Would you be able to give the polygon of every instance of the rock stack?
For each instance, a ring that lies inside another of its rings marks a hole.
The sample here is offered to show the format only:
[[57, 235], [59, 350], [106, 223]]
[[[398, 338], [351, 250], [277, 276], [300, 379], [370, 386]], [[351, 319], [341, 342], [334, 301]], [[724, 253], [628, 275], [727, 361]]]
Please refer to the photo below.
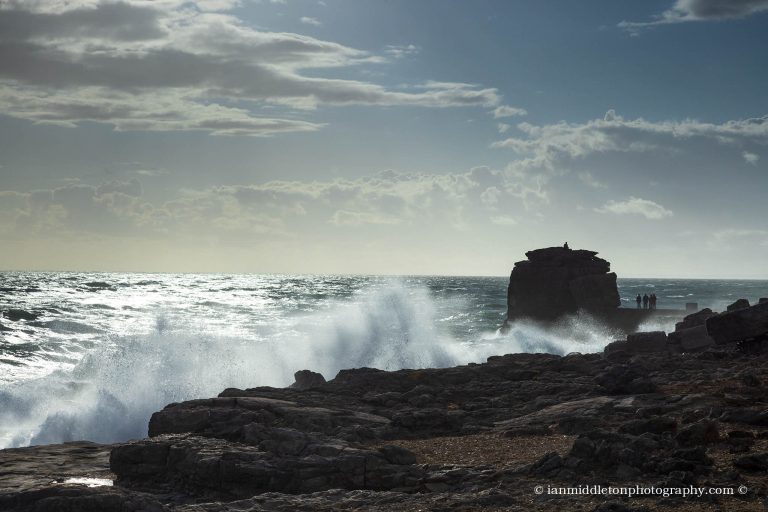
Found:
[[511, 273], [508, 291], [508, 312], [507, 319], [530, 318], [542, 320], [552, 320], [566, 314], [574, 313], [581, 309], [593, 313], [608, 313], [619, 307], [620, 299], [616, 283], [617, 275], [610, 271], [610, 263], [596, 256], [597, 252], [586, 250], [573, 250], [566, 247], [551, 247], [526, 252], [527, 260], [516, 263]]

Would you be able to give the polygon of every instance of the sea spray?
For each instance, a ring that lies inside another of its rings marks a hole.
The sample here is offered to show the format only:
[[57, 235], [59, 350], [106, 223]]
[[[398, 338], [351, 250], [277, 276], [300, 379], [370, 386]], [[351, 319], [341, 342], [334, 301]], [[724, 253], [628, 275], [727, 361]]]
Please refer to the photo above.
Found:
[[615, 335], [587, 316], [572, 317], [547, 328], [524, 322], [516, 323], [504, 336], [491, 328], [472, 340], [457, 340], [436, 326], [434, 298], [425, 287], [394, 285], [360, 292], [351, 301], [335, 303], [324, 310], [281, 320], [283, 326], [267, 325], [262, 339], [210, 333], [203, 320], [178, 322], [162, 313], [157, 316], [153, 333], [115, 337], [91, 351], [71, 370], [58, 370], [45, 377], [22, 382], [7, 387], [0, 394], [0, 447], [62, 442], [83, 439], [108, 443], [146, 436], [149, 416], [170, 402], [213, 396], [228, 387], [285, 386], [291, 383], [294, 371], [310, 368], [332, 379], [340, 369], [368, 366], [389, 370], [404, 368], [443, 367], [483, 361], [490, 355], [519, 352], [545, 352], [563, 355], [572, 352], [593, 352], [601, 350]]

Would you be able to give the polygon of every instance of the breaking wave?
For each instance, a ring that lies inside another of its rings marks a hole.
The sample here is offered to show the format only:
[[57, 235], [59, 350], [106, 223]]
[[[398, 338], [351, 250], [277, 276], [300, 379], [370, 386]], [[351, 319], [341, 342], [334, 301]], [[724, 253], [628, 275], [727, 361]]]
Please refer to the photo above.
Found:
[[352, 302], [338, 303], [326, 311], [283, 320], [265, 327], [262, 340], [247, 336], [221, 336], [209, 331], [204, 324], [175, 323], [159, 314], [153, 333], [113, 338], [88, 353], [72, 370], [59, 370], [42, 378], [19, 382], [0, 389], [0, 448], [85, 439], [98, 442], [113, 442], [146, 436], [149, 416], [167, 404], [189, 399], [214, 396], [227, 387], [286, 386], [293, 381], [293, 372], [303, 369], [318, 371], [330, 380], [341, 368], [374, 367], [389, 370], [405, 368], [443, 367], [483, 361], [490, 355], [518, 352], [544, 352], [558, 354], [600, 351], [616, 334], [587, 316], [573, 317], [547, 330], [530, 323], [515, 323], [505, 335], [492, 327], [471, 339], [457, 340], [436, 328], [434, 301], [427, 289], [392, 286], [359, 294]]

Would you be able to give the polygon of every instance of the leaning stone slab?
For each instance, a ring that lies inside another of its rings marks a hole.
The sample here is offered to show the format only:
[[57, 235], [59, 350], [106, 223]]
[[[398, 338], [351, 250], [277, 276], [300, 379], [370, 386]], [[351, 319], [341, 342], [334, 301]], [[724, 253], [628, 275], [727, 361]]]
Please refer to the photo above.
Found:
[[768, 302], [741, 309], [725, 312], [707, 319], [706, 326], [709, 334], [717, 344], [725, 344], [765, 336], [768, 332]]
[[711, 346], [715, 345], [714, 339], [709, 336], [706, 325], [699, 325], [699, 326], [677, 330], [669, 335], [670, 340], [678, 343], [683, 351], [689, 352], [703, 350]]
[[709, 308], [704, 308], [704, 309], [686, 316], [682, 321], [676, 324], [676, 331], [690, 328], [700, 326], [705, 324], [707, 319], [715, 315], [715, 313]]

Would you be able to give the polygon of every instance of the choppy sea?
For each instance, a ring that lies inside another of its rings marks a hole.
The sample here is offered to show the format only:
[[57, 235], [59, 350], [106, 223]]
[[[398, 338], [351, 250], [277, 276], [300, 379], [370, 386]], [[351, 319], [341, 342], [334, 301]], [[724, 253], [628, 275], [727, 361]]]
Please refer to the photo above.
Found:
[[[0, 274], [0, 311], [16, 309], [34, 314], [35, 319], [0, 318], [0, 448], [86, 439], [103, 443], [145, 437], [149, 415], [170, 402], [215, 395], [227, 387], [282, 386], [292, 383], [295, 370], [312, 369], [331, 379], [340, 369], [365, 366], [386, 369], [438, 367], [484, 361], [489, 355], [518, 352], [546, 352], [559, 354], [599, 351], [617, 335], [589, 317], [580, 317], [545, 330], [530, 323], [518, 323], [504, 336], [497, 331], [505, 316], [507, 277], [355, 276], [4, 272]], [[768, 281], [685, 280], [681, 279], [619, 279], [623, 305], [633, 308], [636, 293], [657, 293], [659, 308], [683, 308], [689, 301], [718, 311], [742, 296], [752, 302], [768, 295]], [[672, 325], [646, 325], [650, 329], [671, 329]]]

